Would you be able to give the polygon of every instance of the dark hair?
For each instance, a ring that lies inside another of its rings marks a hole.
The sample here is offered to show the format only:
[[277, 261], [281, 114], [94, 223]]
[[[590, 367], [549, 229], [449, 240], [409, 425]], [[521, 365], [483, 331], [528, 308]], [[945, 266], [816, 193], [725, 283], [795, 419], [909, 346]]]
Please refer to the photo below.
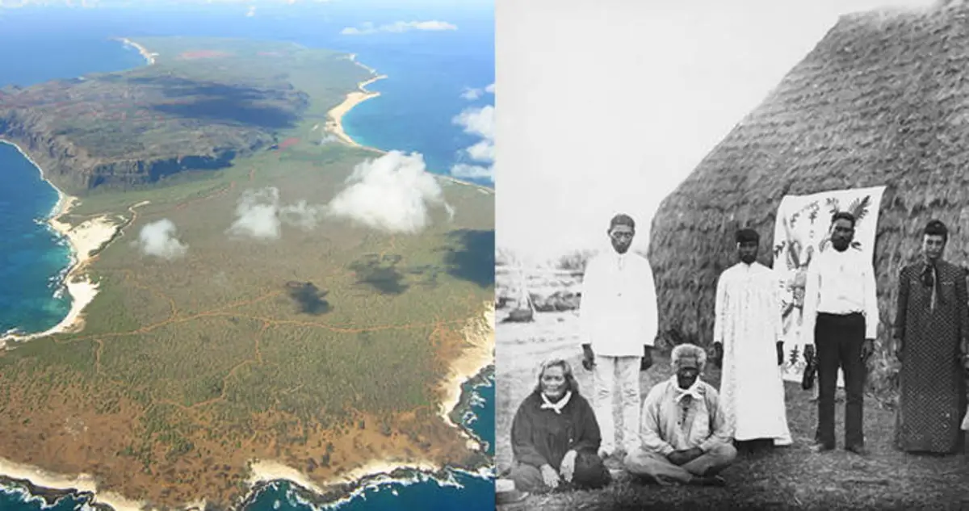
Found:
[[933, 235], [942, 236], [945, 243], [948, 239], [948, 230], [944, 223], [935, 219], [928, 222], [923, 231], [923, 235]]
[[735, 237], [736, 243], [753, 242], [758, 243], [760, 240], [760, 236], [756, 230], [749, 228], [745, 228], [737, 231]]
[[615, 215], [610, 222], [609, 230], [612, 231], [613, 228], [618, 225], [626, 225], [635, 230], [635, 221], [628, 215], [620, 213]]
[[852, 228], [854, 228], [856, 223], [856, 219], [854, 215], [847, 211], [839, 211], [832, 215], [832, 222], [833, 226], [838, 220], [847, 220], [852, 223]]
[[575, 377], [571, 366], [566, 360], [559, 358], [555, 358], [546, 361], [541, 364], [538, 372], [536, 385], [534, 389], [534, 393], [541, 393], [542, 389], [542, 377], [546, 369], [551, 367], [558, 366], [563, 369], [563, 373], [566, 383], [566, 390], [578, 396], [579, 392], [578, 382]]

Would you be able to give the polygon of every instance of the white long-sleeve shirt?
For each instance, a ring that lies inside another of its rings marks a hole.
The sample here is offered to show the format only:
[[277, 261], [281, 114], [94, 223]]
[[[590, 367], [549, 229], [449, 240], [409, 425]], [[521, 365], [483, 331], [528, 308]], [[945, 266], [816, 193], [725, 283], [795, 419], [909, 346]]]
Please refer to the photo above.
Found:
[[634, 253], [617, 254], [614, 250], [597, 256], [588, 261], [583, 281], [580, 309], [581, 331], [581, 343], [590, 343], [595, 354], [606, 356], [643, 356], [643, 345], [653, 346], [658, 328], [657, 300], [652, 271], [649, 263], [645, 258]]
[[818, 313], [842, 314], [861, 313], [865, 316], [865, 337], [872, 340], [876, 337], [879, 318], [875, 277], [871, 261], [867, 261], [863, 252], [851, 247], [842, 252], [830, 247], [813, 257], [806, 274], [806, 283], [802, 325], [802, 335], [804, 344], [814, 344], [814, 332]]

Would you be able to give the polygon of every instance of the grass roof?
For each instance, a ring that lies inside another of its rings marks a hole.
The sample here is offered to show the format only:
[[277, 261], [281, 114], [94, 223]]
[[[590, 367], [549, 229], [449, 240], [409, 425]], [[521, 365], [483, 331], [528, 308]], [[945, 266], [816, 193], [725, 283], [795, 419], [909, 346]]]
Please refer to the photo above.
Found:
[[783, 196], [809, 194], [828, 190], [885, 185], [877, 228], [874, 263], [879, 287], [880, 341], [889, 341], [898, 268], [918, 255], [922, 227], [929, 219], [941, 219], [951, 230], [951, 238], [944, 258], [961, 266], [968, 263], [968, 1], [956, 0], [918, 9], [881, 10], [844, 16], [753, 112], [746, 116], [703, 160], [687, 179], [663, 202], [653, 222], [649, 256], [654, 268], [663, 331], [671, 338], [708, 344], [712, 335], [715, 285], [719, 274], [735, 262], [734, 230], [748, 225], [762, 233], [761, 262], [771, 264], [775, 215]]

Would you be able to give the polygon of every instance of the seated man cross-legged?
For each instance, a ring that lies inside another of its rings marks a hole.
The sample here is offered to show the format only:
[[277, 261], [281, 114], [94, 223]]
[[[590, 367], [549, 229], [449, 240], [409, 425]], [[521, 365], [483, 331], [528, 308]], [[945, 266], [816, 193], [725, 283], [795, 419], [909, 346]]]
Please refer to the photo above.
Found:
[[628, 471], [636, 476], [649, 477], [664, 485], [677, 482], [695, 485], [724, 485], [724, 480], [716, 475], [732, 463], [738, 453], [732, 443], [732, 426], [728, 424], [716, 390], [699, 378], [706, 362], [706, 352], [693, 344], [683, 344], [675, 347], [671, 355], [671, 364], [676, 372], [671, 378], [654, 386], [643, 403], [640, 428], [641, 446], [626, 457], [624, 463]]

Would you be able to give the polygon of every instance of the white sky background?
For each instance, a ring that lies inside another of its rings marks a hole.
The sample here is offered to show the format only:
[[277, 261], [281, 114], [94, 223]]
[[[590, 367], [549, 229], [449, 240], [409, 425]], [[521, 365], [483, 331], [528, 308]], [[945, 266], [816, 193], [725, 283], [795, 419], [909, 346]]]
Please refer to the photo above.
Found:
[[779, 83], [786, 73], [804, 58], [834, 25], [840, 15], [886, 6], [929, 5], [933, 0], [669, 0], [496, 0], [496, 213], [497, 247], [510, 250], [530, 265], [579, 249], [609, 247], [606, 232], [612, 214], [625, 211], [638, 223], [634, 249], [646, 249], [649, 243], [648, 227], [659, 204], [723, 137]]

